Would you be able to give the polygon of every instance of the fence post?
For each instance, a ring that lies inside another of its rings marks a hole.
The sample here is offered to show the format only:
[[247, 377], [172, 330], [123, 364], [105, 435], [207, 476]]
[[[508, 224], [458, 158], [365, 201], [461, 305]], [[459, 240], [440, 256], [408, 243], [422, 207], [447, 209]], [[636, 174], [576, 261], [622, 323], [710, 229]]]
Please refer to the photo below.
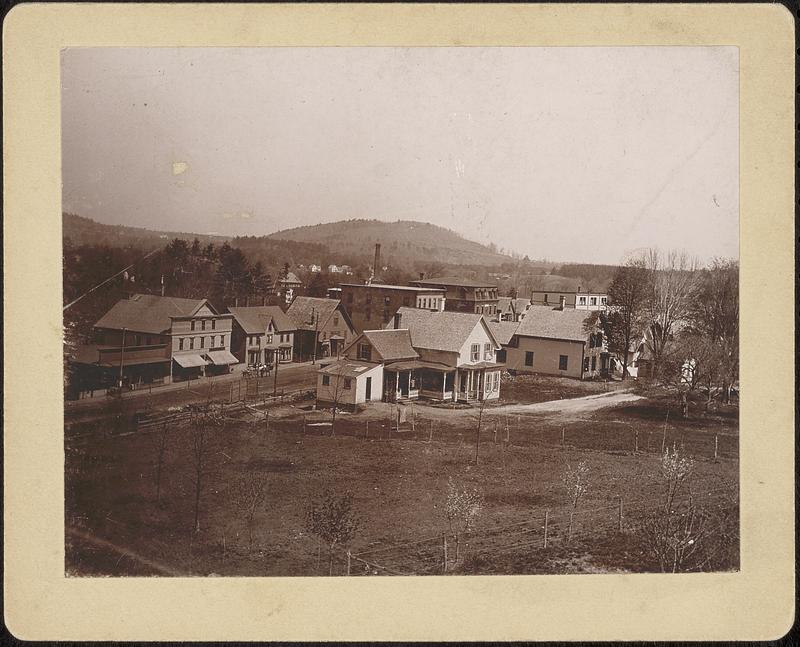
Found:
[[446, 533], [442, 533], [443, 547], [443, 573], [447, 572], [448, 557], [447, 554], [447, 542]]
[[714, 447], [714, 462], [718, 462], [718, 434], [715, 434]]
[[365, 439], [368, 438], [369, 430], [369, 420], [366, 420], [365, 423]]
[[302, 419], [302, 432], [304, 436], [306, 433], [306, 416], [307, 415], [303, 414]]
[[622, 526], [623, 514], [623, 501], [621, 495], [618, 498], [618, 532], [622, 532], [623, 524]]
[[269, 410], [265, 408], [265, 434], [269, 432]]
[[347, 562], [346, 575], [350, 577], [351, 571], [351, 553], [349, 549], [347, 552]]
[[638, 428], [634, 428], [634, 454], [638, 453]]
[[565, 430], [563, 426], [561, 428], [561, 447], [564, 448], [565, 446]]
[[548, 529], [549, 515], [549, 511], [545, 511], [544, 533], [543, 544], [543, 548], [547, 549], [548, 537]]
[[432, 419], [430, 422], [430, 431], [429, 436], [428, 443], [431, 443], [432, 441], [433, 432], [434, 424]]

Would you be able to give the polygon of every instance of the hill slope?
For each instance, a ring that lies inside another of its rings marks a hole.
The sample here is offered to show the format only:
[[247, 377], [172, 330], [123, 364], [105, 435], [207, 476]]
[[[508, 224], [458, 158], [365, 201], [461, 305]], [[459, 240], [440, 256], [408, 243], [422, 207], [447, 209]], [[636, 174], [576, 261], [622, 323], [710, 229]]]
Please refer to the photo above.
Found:
[[433, 260], [449, 264], [497, 265], [512, 260], [509, 256], [498, 253], [487, 246], [466, 239], [451, 230], [424, 222], [412, 221], [400, 221], [390, 222], [358, 219], [292, 228], [271, 234], [267, 238], [325, 245], [330, 251], [345, 256], [372, 257], [375, 243], [380, 242], [383, 263], [407, 264], [419, 261], [424, 262]]
[[112, 247], [121, 247], [134, 246], [147, 249], [161, 247], [174, 238], [189, 240], [198, 239], [204, 244], [211, 242], [218, 245], [231, 237], [205, 235], [183, 232], [164, 232], [129, 226], [104, 224], [75, 214], [62, 213], [62, 237], [69, 240], [74, 246], [85, 245], [106, 245]]

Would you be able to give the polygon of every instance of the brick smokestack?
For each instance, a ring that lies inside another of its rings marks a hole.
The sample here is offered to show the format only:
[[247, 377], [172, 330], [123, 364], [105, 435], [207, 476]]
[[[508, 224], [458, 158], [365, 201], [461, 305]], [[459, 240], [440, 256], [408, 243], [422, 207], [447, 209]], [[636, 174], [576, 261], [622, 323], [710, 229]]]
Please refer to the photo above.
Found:
[[375, 250], [373, 270], [373, 276], [378, 276], [380, 269], [380, 260], [381, 244], [376, 242], [375, 246]]

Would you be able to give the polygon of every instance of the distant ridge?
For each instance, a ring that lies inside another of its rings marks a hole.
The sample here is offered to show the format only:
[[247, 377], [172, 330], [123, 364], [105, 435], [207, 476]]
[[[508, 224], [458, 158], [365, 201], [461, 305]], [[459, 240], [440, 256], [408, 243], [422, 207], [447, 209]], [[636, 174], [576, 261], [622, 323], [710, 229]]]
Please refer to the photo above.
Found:
[[232, 239], [226, 236], [200, 234], [185, 232], [174, 232], [160, 231], [122, 225], [112, 225], [100, 223], [88, 218], [68, 213], [62, 213], [62, 237], [69, 240], [73, 245], [107, 245], [112, 247], [129, 246], [136, 246], [148, 249], [162, 246], [175, 238], [190, 240], [196, 238], [205, 244], [212, 242], [216, 244]]
[[384, 263], [391, 264], [401, 260], [406, 263], [415, 261], [428, 262], [433, 260], [448, 264], [499, 265], [513, 260], [511, 256], [500, 253], [491, 247], [465, 238], [452, 230], [425, 222], [400, 220], [391, 222], [369, 219], [354, 219], [292, 228], [270, 234], [267, 238], [325, 245], [330, 251], [341, 255], [371, 257], [375, 243], [381, 243], [381, 255]]

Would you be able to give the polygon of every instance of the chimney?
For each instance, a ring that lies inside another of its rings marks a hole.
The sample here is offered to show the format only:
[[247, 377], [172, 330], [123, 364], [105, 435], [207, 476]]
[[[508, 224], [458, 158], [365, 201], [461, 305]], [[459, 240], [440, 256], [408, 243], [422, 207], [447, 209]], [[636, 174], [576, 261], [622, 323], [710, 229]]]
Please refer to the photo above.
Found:
[[395, 330], [400, 328], [401, 314], [399, 311], [394, 314], [393, 322], [393, 326]]
[[565, 311], [566, 302], [566, 298], [563, 294], [560, 297], [560, 302], [559, 309], [563, 311], [564, 309]]
[[375, 250], [373, 270], [373, 276], [377, 276], [379, 272], [380, 268], [380, 258], [381, 244], [376, 242], [375, 246]]
[[425, 272], [419, 272], [419, 279], [420, 281], [424, 280], [425, 276]]

